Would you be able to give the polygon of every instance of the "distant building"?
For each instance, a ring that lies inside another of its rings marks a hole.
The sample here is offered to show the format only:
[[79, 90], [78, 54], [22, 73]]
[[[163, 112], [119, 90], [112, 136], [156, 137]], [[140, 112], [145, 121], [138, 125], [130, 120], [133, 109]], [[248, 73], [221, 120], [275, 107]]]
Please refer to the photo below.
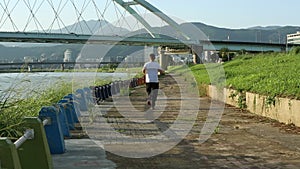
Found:
[[73, 50], [67, 49], [64, 53], [64, 57], [63, 61], [66, 62], [73, 62], [76, 60], [73, 58], [72, 51]]
[[52, 53], [48, 59], [47, 57], [47, 62], [62, 62], [64, 57], [63, 55], [56, 53]]
[[298, 33], [292, 34], [288, 34], [287, 37], [287, 43], [290, 44], [300, 44], [300, 31], [296, 32]]
[[34, 62], [34, 59], [30, 56], [25, 56], [24, 59], [25, 64], [26, 63], [30, 63]]

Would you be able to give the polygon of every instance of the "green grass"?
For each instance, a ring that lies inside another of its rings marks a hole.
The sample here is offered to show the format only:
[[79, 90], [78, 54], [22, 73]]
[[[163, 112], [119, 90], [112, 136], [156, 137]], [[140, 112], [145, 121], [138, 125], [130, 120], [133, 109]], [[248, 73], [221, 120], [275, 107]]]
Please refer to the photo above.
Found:
[[273, 96], [288, 97], [293, 98], [300, 99], [300, 80], [299, 76], [300, 70], [300, 55], [277, 53], [272, 54], [263, 54], [252, 56], [246, 56], [240, 57], [231, 62], [224, 64], [226, 72], [227, 86], [232, 85], [235, 89], [253, 92], [269, 96]]
[[[0, 96], [0, 137], [18, 138], [22, 135], [24, 130], [22, 127], [24, 117], [37, 117], [40, 110], [43, 106], [49, 106], [59, 101], [64, 96], [72, 91], [72, 85], [68, 83], [58, 82], [53, 86], [43, 91], [36, 91], [32, 90], [25, 93], [18, 91], [24, 91], [17, 87], [22, 86], [22, 81], [20, 84], [14, 85], [7, 93]], [[27, 97], [21, 97], [25, 94]]]
[[[263, 54], [251, 55], [246, 55], [235, 58], [234, 60], [223, 64], [225, 72], [226, 80], [226, 86], [233, 88], [240, 91], [247, 91], [269, 96], [274, 98], [275, 96], [292, 98], [296, 99], [300, 99], [300, 55], [290, 51], [290, 54], [280, 53]], [[194, 65], [190, 67], [199, 85], [217, 84], [218, 80], [224, 78], [221, 76], [216, 76], [213, 72], [219, 72], [215, 70], [222, 69], [218, 66], [211, 64], [207, 65]], [[211, 76], [208, 76], [208, 72], [210, 72]], [[208, 77], [212, 77], [211, 79]]]
[[185, 66], [175, 66], [168, 68], [168, 72], [177, 74], [178, 75], [185, 76], [189, 75], [188, 71], [191, 71], [197, 83], [199, 91], [199, 95], [202, 97], [207, 95], [207, 85], [212, 84], [222, 88], [225, 84], [225, 75], [224, 70], [221, 64], [213, 63], [208, 63], [210, 64], [206, 64], [190, 65], [189, 67]]

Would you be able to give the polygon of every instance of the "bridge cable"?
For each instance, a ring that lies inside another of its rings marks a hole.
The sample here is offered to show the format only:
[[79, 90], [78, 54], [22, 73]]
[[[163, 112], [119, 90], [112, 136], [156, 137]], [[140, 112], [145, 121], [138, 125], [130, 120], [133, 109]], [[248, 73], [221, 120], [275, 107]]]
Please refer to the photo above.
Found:
[[121, 20], [118, 13], [116, 9], [117, 8], [116, 5], [114, 1], [112, 1], [114, 5], [114, 9], [117, 19], [116, 24], [119, 24], [120, 20]]
[[37, 17], [36, 19], [36, 14], [40, 9], [44, 2], [45, 1], [42, 1], [35, 11], [34, 13], [34, 8], [35, 8], [37, 4], [37, 0], [35, 0], [33, 5], [31, 7], [30, 1], [28, 0], [28, 2], [25, 1], [27, 0], [23, 0], [23, 1], [29, 10], [31, 14], [30, 14], [28, 18], [27, 23], [24, 28], [23, 30], [24, 32], [32, 20], [34, 21], [37, 31], [39, 31], [39, 27], [41, 28], [44, 33], [46, 33], [45, 29], [43, 27], [39, 21]]
[[70, 32], [68, 28], [64, 23], [60, 16], [61, 13], [66, 6], [68, 2], [68, 0], [66, 1], [65, 2], [63, 6], [61, 6], [62, 0], [60, 0], [60, 3], [56, 10], [54, 4], [52, 1], [53, 0], [47, 0], [48, 3], [51, 7], [53, 11], [55, 16], [48, 29], [49, 31], [49, 33], [51, 33], [51, 29], [52, 29], [56, 21], [59, 27], [60, 33], [64, 33], [62, 31], [62, 26], [61, 28], [60, 21], [61, 23], [62, 24], [64, 28], [67, 32], [68, 33]]
[[[108, 12], [108, 8], [113, 4], [112, 1], [113, 0], [107, 0], [106, 3], [105, 7], [102, 14], [105, 21], [107, 21], [105, 17], [105, 14], [107, 10]], [[113, 33], [113, 29], [111, 24], [110, 23], [107, 24], [109, 28]], [[103, 28], [101, 28], [103, 33], [104, 34]]]
[[[92, 35], [93, 33], [93, 32], [89, 26], [86, 21], [83, 17], [83, 14], [85, 10], [86, 10], [88, 6], [91, 2], [91, 0], [89, 0], [87, 3], [87, 0], [85, 0], [83, 6], [82, 4], [81, 14], [80, 15], [83, 20], [83, 24], [85, 24], [85, 25], [89, 30]], [[84, 33], [84, 31], [81, 32]]]
[[[78, 26], [79, 24], [79, 26], [81, 30], [82, 34], [84, 34], [83, 28], [80, 20], [80, 19], [84, 20], [81, 22], [83, 22], [90, 32], [92, 34], [93, 34], [92, 30], [90, 28], [82, 15], [89, 3], [88, 2], [86, 6], [86, 0], [85, 0], [83, 6], [82, 4], [82, 8], [80, 12], [78, 9], [79, 8], [77, 8], [75, 3], [74, 0], [71, 1], [71, 2], [75, 10], [77, 17], [77, 22], [78, 24], [74, 24], [72, 30], [75, 27], [76, 30]], [[91, 2], [91, 1], [92, 0], [88, 1]]]
[[[97, 20], [98, 18], [97, 22], [98, 20], [100, 28], [101, 29], [103, 25], [102, 24], [101, 20], [104, 20], [102, 19], [101, 18], [101, 12], [98, 11], [100, 11], [98, 7], [97, 9], [97, 5], [94, 0], [92, 0], [93, 5], [95, 10], [96, 16], [97, 14]], [[98, 33], [99, 31], [99, 29], [97, 29], [97, 25], [96, 23], [92, 29], [93, 31], [94, 29], [94, 33]]]
[[36, 11], [36, 12], [33, 11], [36, 5], [37, 1], [38, 0], [35, 0], [33, 5], [31, 8], [30, 1], [26, 2], [25, 0], [23, 1], [29, 10], [30, 11], [30, 15], [28, 16], [27, 23], [25, 26], [23, 31], [25, 31], [27, 27], [30, 23], [33, 20], [37, 30], [39, 33], [39, 25], [41, 29], [42, 27], [42, 31], [45, 33], [46, 32], [43, 27], [35, 16], [35, 12], [36, 14], [37, 12], [43, 3], [43, 0], [42, 2]]
[[[98, 34], [101, 29], [103, 33], [103, 29], [102, 28], [104, 25], [103, 26], [101, 20], [105, 20], [104, 17], [104, 16], [101, 12], [99, 8], [98, 8], [96, 3], [95, 0], [92, 0], [93, 5], [97, 16], [98, 21], [100, 25], [100, 30], [97, 30], [97, 32]], [[93, 29], [95, 29], [96, 25], [95, 25]]]
[[[123, 23], [126, 24], [130, 30], [132, 30], [132, 26], [130, 25], [126, 19], [126, 15], [127, 11], [125, 9], [123, 14], [117, 6], [116, 2], [113, 1], [116, 13], [119, 13], [121, 17], [120, 19], [118, 16], [118, 21], [117, 21], [119, 25], [117, 25], [121, 28], [122, 28], [123, 24], [122, 23], [122, 21], [126, 23]], [[122, 30], [120, 29], [119, 29], [120, 32]]]
[[6, 1], [7, 0], [4, 0], [4, 7], [2, 3], [0, 3], [1, 6], [4, 11], [3, 13], [5, 16], [5, 12], [7, 15], [5, 19], [4, 19], [3, 23], [0, 27], [1, 28], [3, 27], [7, 20], [8, 19], [9, 19], [11, 23], [14, 30], [15, 31], [19, 32], [19, 30], [17, 26], [13, 21], [12, 16], [11, 18], [11, 14], [14, 10], [19, 2], [19, 0], [17, 1], [13, 8], [9, 11], [8, 7], [10, 0], [7, 4]]
[[[135, 22], [134, 29], [136, 26], [136, 30], [142, 29], [141, 25], [140, 27], [140, 23], [136, 18], [136, 24]], [[137, 13], [141, 14], [141, 13], [137, 6], [135, 5], [134, 4], [135, 9], [137, 12]], [[145, 14], [143, 18], [145, 19], [146, 17], [145, 18], [146, 14]], [[146, 11], [145, 10], [145, 12], [146, 12]]]
[[[82, 28], [80, 22], [80, 14], [77, 13], [80, 13], [76, 6], [74, 1], [71, 1], [72, 4], [75, 10], [76, 15], [77, 17], [77, 21], [76, 19], [77, 24], [74, 24], [72, 28], [70, 29], [73, 30], [74, 29], [74, 33], [76, 31], [78, 26], [79, 26], [82, 31]], [[75, 29], [73, 28], [75, 27]]]

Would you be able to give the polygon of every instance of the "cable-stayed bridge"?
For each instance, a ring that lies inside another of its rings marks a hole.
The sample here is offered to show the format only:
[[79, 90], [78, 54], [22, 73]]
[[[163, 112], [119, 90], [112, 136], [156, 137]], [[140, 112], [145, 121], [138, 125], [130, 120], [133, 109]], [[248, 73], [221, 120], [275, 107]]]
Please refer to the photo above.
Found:
[[[70, 44], [74, 43], [89, 44], [122, 45], [157, 46], [161, 49], [159, 53], [163, 56], [166, 52], [170, 54], [185, 50], [194, 54], [195, 62], [202, 54], [203, 50], [218, 50], [224, 47], [234, 50], [245, 49], [249, 51], [281, 51], [286, 49], [284, 44], [253, 43], [222, 41], [210, 41], [201, 30], [191, 24], [188, 26], [182, 27], [173, 19], [145, 0], [4, 0], [0, 2], [0, 42], [7, 42], [38, 43], [59, 43]], [[161, 63], [164, 68], [168, 61], [167, 59], [161, 59]]]

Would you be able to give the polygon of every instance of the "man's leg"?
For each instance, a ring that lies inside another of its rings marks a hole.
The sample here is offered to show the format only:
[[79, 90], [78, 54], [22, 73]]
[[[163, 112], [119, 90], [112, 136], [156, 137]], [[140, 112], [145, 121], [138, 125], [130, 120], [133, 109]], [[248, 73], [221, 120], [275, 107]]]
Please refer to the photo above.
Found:
[[151, 90], [152, 92], [151, 87], [151, 83], [146, 83], [146, 89], [148, 97], [147, 100], [147, 104], [150, 105], [151, 105], [151, 101], [150, 103], [151, 97]]
[[152, 92], [151, 90], [152, 95], [151, 93], [152, 96], [151, 100], [152, 98], [152, 108], [154, 108], [156, 104], [155, 103], [157, 99], [158, 92], [159, 88], [159, 83], [153, 83], [151, 84]]

